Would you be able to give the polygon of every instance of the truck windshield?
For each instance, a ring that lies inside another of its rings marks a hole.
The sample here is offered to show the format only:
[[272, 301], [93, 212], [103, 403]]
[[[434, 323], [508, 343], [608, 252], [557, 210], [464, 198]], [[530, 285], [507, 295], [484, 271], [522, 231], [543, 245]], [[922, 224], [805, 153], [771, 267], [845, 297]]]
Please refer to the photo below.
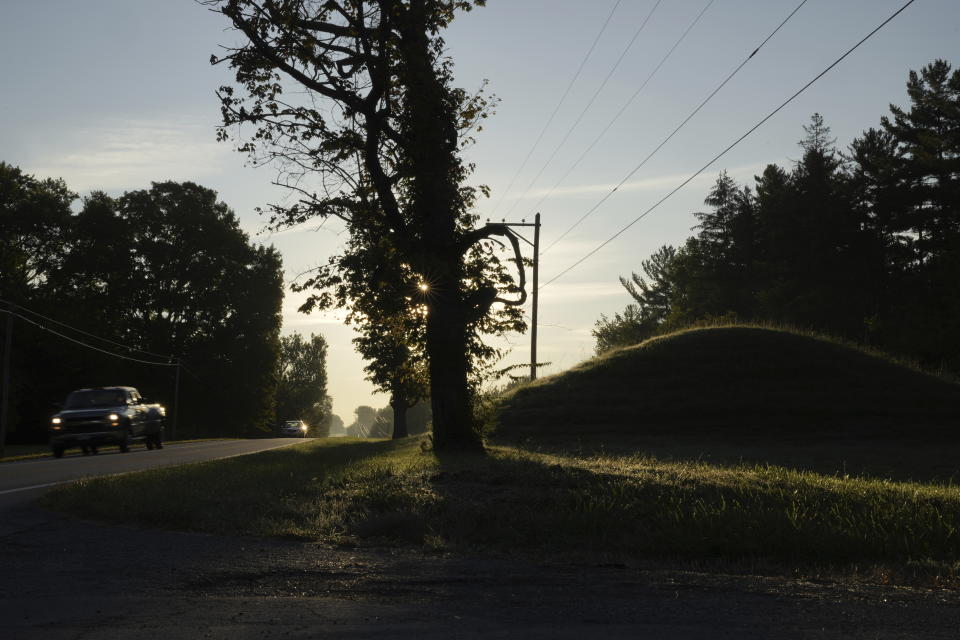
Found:
[[70, 393], [66, 399], [64, 406], [65, 409], [78, 409], [104, 407], [112, 407], [126, 404], [126, 399], [124, 391], [112, 390], [89, 390], [87, 391], [78, 391]]

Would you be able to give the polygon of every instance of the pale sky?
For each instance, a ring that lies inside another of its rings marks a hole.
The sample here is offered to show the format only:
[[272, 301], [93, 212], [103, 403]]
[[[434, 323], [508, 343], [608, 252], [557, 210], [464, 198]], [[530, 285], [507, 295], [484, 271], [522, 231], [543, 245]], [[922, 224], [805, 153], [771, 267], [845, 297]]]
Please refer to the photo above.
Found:
[[[493, 197], [479, 205], [480, 216], [517, 221], [543, 213], [542, 246], [546, 247], [618, 184], [799, 4], [798, 0], [537, 0], [490, 0], [488, 6], [459, 17], [445, 35], [460, 86], [473, 91], [485, 78], [501, 102], [466, 157], [477, 165], [473, 183], [490, 185]], [[115, 195], [163, 180], [191, 180], [217, 191], [256, 241], [276, 246], [282, 254], [288, 279], [326, 259], [344, 239], [339, 224], [311, 225], [273, 235], [259, 233], [265, 223], [253, 208], [284, 198], [271, 168], [250, 169], [230, 145], [214, 141], [220, 112], [213, 90], [231, 79], [226, 68], [209, 66], [210, 54], [238, 39], [224, 19], [189, 0], [0, 0], [0, 159], [41, 177], [61, 177], [82, 196], [97, 188]], [[565, 370], [594, 353], [590, 330], [600, 315], [618, 312], [631, 300], [618, 282], [661, 245], [683, 243], [710, 185], [721, 168], [748, 185], [767, 163], [789, 164], [799, 157], [797, 143], [811, 114], [820, 111], [842, 148], [887, 113], [890, 102], [906, 106], [906, 75], [939, 57], [960, 65], [960, 1], [919, 0], [714, 166], [594, 256], [540, 291], [538, 360], [553, 362], [543, 374]], [[649, 162], [578, 227], [541, 256], [541, 283], [548, 281], [630, 222], [755, 124], [901, 6], [906, 0], [809, 0], [778, 34]], [[322, 333], [330, 343], [328, 371], [335, 412], [349, 424], [357, 405], [385, 406], [387, 399], [363, 379], [362, 362], [350, 343], [352, 333], [335, 314], [305, 316], [295, 312], [301, 298], [287, 291], [283, 332]], [[535, 143], [612, 9], [613, 17], [535, 150]], [[529, 335], [510, 336], [504, 365], [529, 362]], [[706, 6], [705, 13], [661, 66], [661, 61]], [[594, 148], [560, 181], [591, 143]]]

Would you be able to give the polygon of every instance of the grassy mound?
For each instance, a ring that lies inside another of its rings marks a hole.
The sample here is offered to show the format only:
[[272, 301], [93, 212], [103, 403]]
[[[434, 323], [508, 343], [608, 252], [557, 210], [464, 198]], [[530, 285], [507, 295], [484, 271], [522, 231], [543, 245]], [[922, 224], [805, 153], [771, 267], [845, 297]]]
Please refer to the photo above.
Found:
[[689, 330], [663, 336], [592, 359], [566, 372], [517, 389], [505, 399], [499, 415], [499, 436], [588, 435], [592, 432], [694, 431], [715, 430], [785, 435], [816, 432], [873, 437], [907, 435], [921, 430], [926, 437], [956, 438], [960, 424], [960, 385], [914, 370], [886, 358], [831, 341], [788, 331], [753, 327], [726, 327]]
[[664, 336], [587, 361], [566, 372], [512, 390], [501, 400], [493, 436], [496, 441], [557, 452], [645, 454], [664, 460], [708, 462], [722, 465], [769, 464], [822, 474], [955, 484], [960, 477], [960, 385], [875, 354], [830, 340], [784, 330], [743, 326], [693, 329]]

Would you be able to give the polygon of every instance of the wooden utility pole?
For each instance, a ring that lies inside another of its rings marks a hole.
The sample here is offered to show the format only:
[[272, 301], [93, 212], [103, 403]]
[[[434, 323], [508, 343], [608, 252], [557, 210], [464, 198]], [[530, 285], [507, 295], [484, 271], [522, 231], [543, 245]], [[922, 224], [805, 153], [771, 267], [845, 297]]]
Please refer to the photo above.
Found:
[[4, 345], [3, 368], [2, 393], [0, 393], [0, 460], [5, 456], [5, 450], [7, 427], [10, 378], [10, 366], [12, 346], [12, 335], [15, 307], [13, 303], [6, 303], [7, 319]]
[[535, 214], [534, 239], [534, 243], [533, 248], [534, 252], [532, 286], [532, 308], [531, 331], [531, 371], [530, 376], [531, 380], [536, 380], [537, 376], [537, 341], [538, 307], [538, 278], [539, 256], [540, 212]]
[[179, 357], [176, 361], [175, 384], [174, 395], [173, 412], [171, 424], [171, 430], [170, 439], [175, 441], [177, 430], [177, 420], [179, 400], [180, 380], [180, 372], [181, 366]]

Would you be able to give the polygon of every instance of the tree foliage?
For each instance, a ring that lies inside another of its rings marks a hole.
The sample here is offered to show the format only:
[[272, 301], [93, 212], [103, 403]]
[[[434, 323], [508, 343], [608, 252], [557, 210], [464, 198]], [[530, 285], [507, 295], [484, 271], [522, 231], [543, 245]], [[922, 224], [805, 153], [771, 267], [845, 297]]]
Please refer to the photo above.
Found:
[[329, 429], [330, 404], [327, 392], [327, 376], [326, 359], [328, 345], [323, 336], [311, 334], [308, 340], [298, 333], [281, 337], [277, 373], [277, 421], [303, 419], [310, 427], [314, 436], [326, 436]]

